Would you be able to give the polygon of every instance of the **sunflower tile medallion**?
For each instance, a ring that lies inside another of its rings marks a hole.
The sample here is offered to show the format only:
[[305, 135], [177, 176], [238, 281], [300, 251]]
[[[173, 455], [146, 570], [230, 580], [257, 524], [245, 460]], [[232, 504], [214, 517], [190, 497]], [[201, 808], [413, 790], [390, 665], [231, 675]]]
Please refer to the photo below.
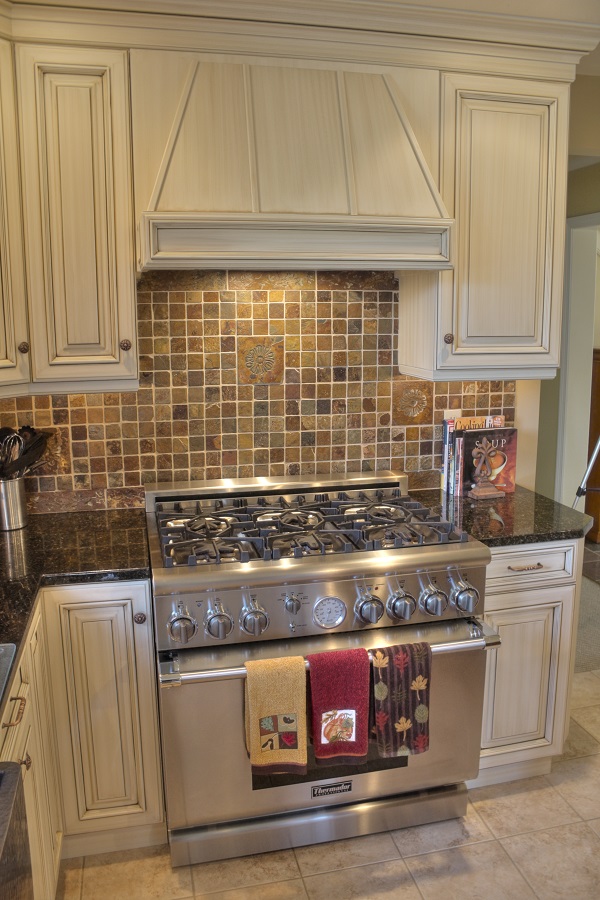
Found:
[[393, 383], [392, 394], [392, 420], [394, 426], [405, 425], [416, 425], [431, 422], [433, 414], [433, 385], [429, 382], [421, 380], [418, 381], [402, 381]]
[[284, 344], [283, 339], [275, 340], [266, 336], [238, 337], [238, 384], [277, 384], [282, 383], [284, 370]]

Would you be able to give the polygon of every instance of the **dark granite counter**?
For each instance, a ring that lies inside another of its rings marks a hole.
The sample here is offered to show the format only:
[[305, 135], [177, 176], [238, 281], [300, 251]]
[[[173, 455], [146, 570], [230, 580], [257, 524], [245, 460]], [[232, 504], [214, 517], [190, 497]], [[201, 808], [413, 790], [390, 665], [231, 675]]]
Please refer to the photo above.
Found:
[[467, 497], [450, 498], [443, 503], [439, 491], [425, 491], [413, 492], [415, 498], [437, 510], [473, 537], [492, 547], [574, 539], [585, 537], [594, 520], [589, 516], [522, 487], [517, 486], [516, 491], [497, 500], [474, 500]]
[[[37, 515], [30, 516], [26, 527], [17, 531], [0, 532], [0, 644], [13, 643], [19, 646], [26, 631], [39, 586], [43, 585], [142, 579], [150, 577], [150, 569], [144, 509], [130, 509]], [[14, 666], [19, 656], [17, 648]]]

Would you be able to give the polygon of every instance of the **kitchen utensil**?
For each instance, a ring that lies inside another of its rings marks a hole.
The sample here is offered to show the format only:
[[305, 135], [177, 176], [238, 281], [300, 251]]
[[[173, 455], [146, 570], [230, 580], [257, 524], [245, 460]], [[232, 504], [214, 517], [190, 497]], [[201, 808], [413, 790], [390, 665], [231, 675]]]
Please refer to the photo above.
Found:
[[21, 450], [18, 456], [10, 460], [5, 461], [0, 468], [0, 477], [5, 478], [10, 478], [21, 477], [37, 463], [45, 452], [50, 433], [41, 431], [37, 431], [24, 443], [20, 435], [16, 435], [21, 441]]

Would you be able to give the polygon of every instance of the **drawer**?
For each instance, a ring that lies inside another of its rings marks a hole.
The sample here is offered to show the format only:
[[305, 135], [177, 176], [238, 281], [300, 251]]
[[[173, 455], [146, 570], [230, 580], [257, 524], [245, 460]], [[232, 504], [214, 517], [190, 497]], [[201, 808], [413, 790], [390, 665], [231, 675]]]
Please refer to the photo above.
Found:
[[487, 569], [486, 578], [486, 589], [493, 590], [495, 586], [504, 588], [514, 583], [515, 587], [527, 584], [537, 584], [547, 582], [575, 581], [575, 564], [576, 548], [574, 544], [557, 544], [547, 543], [543, 544], [492, 549], [492, 559]]

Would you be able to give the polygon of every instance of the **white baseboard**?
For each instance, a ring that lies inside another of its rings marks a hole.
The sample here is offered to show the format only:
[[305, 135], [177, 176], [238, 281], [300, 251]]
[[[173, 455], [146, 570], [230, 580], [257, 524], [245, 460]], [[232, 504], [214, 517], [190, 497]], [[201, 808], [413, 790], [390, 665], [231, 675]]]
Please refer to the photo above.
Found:
[[165, 823], [116, 829], [110, 831], [92, 832], [64, 836], [62, 846], [62, 858], [65, 859], [123, 850], [128, 850], [159, 845], [167, 843], [167, 831]]
[[468, 789], [480, 787], [547, 774], [551, 771], [552, 757], [507, 764], [481, 769], [478, 777], [466, 783]]

